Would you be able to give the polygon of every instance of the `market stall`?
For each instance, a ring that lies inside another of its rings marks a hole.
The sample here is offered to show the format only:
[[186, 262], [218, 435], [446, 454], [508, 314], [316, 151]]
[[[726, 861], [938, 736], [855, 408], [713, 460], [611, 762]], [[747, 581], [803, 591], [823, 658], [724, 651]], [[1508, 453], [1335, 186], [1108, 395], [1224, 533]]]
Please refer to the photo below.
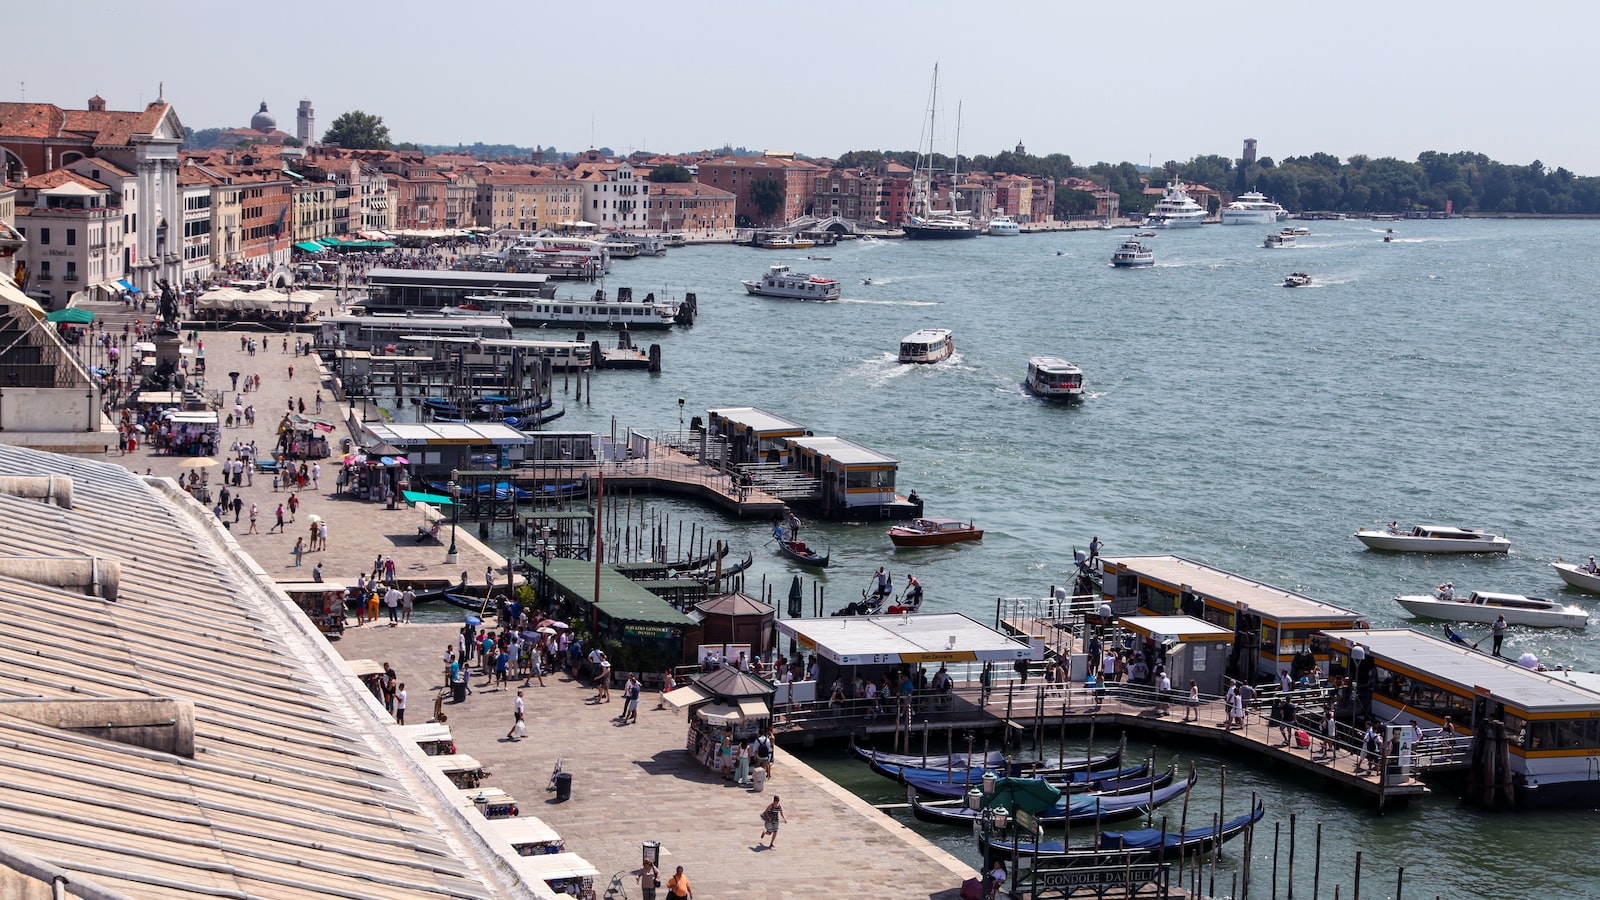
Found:
[[750, 741], [768, 729], [771, 717], [771, 701], [777, 687], [764, 679], [742, 672], [731, 666], [724, 665], [713, 671], [692, 677], [690, 685], [667, 693], [663, 698], [673, 708], [688, 709], [687, 751], [706, 768], [719, 769], [721, 764], [718, 754], [725, 738], [736, 744]]
[[598, 870], [576, 853], [563, 852], [552, 854], [514, 857], [511, 861], [518, 874], [527, 880], [542, 882], [554, 891], [576, 897], [580, 900], [595, 900], [594, 880], [599, 874]]

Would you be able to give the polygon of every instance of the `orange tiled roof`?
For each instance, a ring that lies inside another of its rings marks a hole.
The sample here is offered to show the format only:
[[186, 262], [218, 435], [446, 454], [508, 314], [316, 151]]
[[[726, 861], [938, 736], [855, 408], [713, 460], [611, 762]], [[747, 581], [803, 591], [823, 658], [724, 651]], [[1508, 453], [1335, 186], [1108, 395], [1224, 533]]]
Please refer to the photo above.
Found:
[[0, 135], [17, 138], [33, 138], [40, 139], [59, 136], [65, 118], [64, 111], [52, 104], [5, 102], [0, 104]]
[[31, 176], [22, 183], [23, 188], [34, 190], [46, 190], [70, 183], [74, 183], [98, 191], [104, 191], [108, 190], [107, 186], [75, 172], [69, 169], [61, 168], [37, 175]]
[[661, 183], [652, 185], [652, 192], [664, 196], [712, 196], [721, 195], [731, 198], [735, 196], [732, 192], [707, 184], [695, 182], [685, 183]]
[[64, 110], [63, 130], [90, 136], [95, 146], [125, 146], [129, 144], [133, 135], [154, 133], [171, 105], [161, 101], [152, 101], [142, 112], [118, 111]]
[[133, 177], [134, 173], [130, 172], [102, 157], [94, 157], [85, 161], [108, 172], [125, 177]]

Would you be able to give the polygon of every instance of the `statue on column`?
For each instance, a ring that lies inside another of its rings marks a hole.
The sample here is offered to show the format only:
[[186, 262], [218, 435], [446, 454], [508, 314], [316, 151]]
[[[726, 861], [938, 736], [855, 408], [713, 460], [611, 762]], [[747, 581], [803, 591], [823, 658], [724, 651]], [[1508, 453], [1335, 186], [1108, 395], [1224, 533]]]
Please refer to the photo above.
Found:
[[161, 280], [158, 285], [160, 290], [158, 300], [158, 316], [163, 329], [175, 333], [177, 329], [178, 309], [177, 295], [167, 280]]

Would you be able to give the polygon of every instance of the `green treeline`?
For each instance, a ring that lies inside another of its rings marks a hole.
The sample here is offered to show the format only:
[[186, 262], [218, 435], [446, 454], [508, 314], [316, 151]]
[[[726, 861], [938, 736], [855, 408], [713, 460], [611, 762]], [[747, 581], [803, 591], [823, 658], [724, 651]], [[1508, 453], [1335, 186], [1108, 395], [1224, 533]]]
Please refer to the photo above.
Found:
[[[1456, 213], [1600, 214], [1600, 178], [1578, 176], [1563, 168], [1548, 170], [1539, 160], [1526, 165], [1506, 165], [1474, 152], [1442, 153], [1429, 150], [1412, 162], [1389, 157], [1371, 158], [1357, 154], [1344, 162], [1326, 152], [1274, 161], [1264, 157], [1250, 164], [1216, 155], [1197, 156], [1186, 162], [1169, 161], [1147, 172], [1131, 163], [1078, 166], [1065, 154], [1042, 156], [1005, 152], [992, 156], [963, 157], [960, 169], [1055, 177], [1059, 185], [1067, 177], [1087, 178], [1119, 194], [1124, 216], [1147, 211], [1156, 199], [1144, 196], [1141, 176], [1158, 188], [1173, 180], [1205, 185], [1232, 195], [1256, 189], [1292, 211], [1384, 212], [1443, 211], [1448, 200]], [[1092, 213], [1096, 205], [1088, 192], [1058, 189], [1055, 213], [1059, 217]], [[885, 158], [912, 167], [915, 152], [852, 151], [839, 158], [842, 166], [871, 165]], [[950, 169], [950, 159], [936, 156], [936, 168]]]

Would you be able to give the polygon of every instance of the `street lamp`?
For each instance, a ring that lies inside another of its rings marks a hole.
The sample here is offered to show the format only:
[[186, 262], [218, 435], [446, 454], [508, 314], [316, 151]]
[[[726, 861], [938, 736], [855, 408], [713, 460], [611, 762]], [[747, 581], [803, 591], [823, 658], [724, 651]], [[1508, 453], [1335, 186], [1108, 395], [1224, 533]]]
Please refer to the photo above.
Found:
[[453, 565], [458, 562], [459, 557], [456, 539], [456, 532], [459, 519], [460, 497], [460, 490], [457, 480], [459, 475], [458, 470], [452, 469], [449, 484], [452, 503], [452, 523], [451, 540], [445, 560], [446, 564]]
[[553, 551], [553, 546], [550, 539], [550, 528], [546, 525], [542, 530], [542, 536], [538, 543], [538, 551], [541, 558], [541, 599], [548, 605], [549, 594], [548, 579], [548, 564]]

